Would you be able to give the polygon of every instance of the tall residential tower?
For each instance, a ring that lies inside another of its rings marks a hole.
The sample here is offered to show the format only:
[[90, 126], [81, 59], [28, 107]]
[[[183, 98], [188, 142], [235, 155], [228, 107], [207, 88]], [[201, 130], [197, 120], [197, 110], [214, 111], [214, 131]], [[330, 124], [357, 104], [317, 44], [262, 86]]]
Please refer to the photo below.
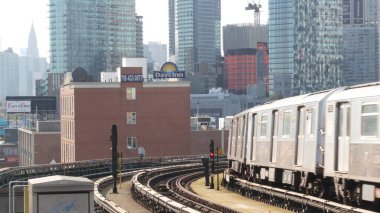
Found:
[[112, 71], [121, 65], [122, 57], [135, 57], [143, 52], [136, 49], [138, 44], [142, 48], [142, 42], [136, 41], [142, 38], [142, 17], [137, 17], [135, 10], [135, 0], [99, 0], [95, 1], [91, 0], [72, 1], [60, 0], [50, 0], [50, 34], [51, 60], [52, 72], [62, 72], [71, 71], [77, 67], [82, 67], [91, 73], [96, 79], [99, 72], [104, 71]]
[[269, 67], [271, 76], [270, 79], [270, 95], [276, 97], [286, 97], [313, 92], [336, 87], [342, 85], [342, 0], [321, 0], [315, 1], [293, 0], [269, 0]]
[[[221, 38], [221, 0], [176, 0], [175, 7], [171, 7], [169, 13], [172, 14], [175, 9], [175, 52], [176, 60], [179, 70], [186, 71], [187, 78], [191, 80], [192, 86], [191, 84], [192, 93], [204, 93], [211, 87], [215, 86], [216, 83], [211, 81], [217, 78], [214, 74], [220, 61]], [[173, 24], [173, 15], [168, 22]], [[173, 45], [171, 41], [169, 49], [171, 50]]]

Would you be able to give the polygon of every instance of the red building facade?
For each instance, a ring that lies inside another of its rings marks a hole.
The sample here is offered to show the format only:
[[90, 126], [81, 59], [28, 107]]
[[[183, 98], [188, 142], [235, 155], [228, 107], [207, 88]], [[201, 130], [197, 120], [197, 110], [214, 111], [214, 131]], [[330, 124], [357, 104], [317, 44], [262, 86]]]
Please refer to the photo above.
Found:
[[83, 160], [107, 158], [111, 157], [111, 145], [110, 139], [112, 123], [118, 125], [118, 151], [122, 151], [124, 157], [138, 157], [141, 150], [145, 150], [145, 156], [171, 156], [187, 155], [191, 154], [190, 143], [190, 82], [140, 82], [138, 78], [130, 77], [132, 75], [142, 75], [142, 68], [132, 67], [134, 68], [121, 68], [121, 75], [126, 82], [103, 83], [97, 82], [72, 82], [63, 86], [61, 90], [61, 162], [69, 162]]
[[257, 48], [236, 49], [228, 50], [224, 58], [224, 68], [225, 84], [225, 88], [232, 92], [236, 94], [246, 94], [248, 86], [261, 85], [265, 87], [266, 92], [268, 92], [269, 76], [269, 64], [268, 49], [267, 44], [262, 42], [257, 42]]

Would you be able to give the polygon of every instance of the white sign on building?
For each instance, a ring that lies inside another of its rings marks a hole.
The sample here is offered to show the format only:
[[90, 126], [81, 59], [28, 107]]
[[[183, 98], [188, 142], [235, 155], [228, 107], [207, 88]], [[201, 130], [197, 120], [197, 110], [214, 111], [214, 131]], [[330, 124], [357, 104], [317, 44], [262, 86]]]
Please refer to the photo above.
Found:
[[30, 113], [31, 111], [31, 101], [6, 101], [6, 112], [9, 113]]

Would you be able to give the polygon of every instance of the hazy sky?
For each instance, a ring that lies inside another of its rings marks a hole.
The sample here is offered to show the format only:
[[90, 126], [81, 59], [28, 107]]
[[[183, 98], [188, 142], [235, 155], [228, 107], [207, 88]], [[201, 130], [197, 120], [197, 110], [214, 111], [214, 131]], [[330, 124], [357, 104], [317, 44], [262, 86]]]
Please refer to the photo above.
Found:
[[[26, 48], [29, 34], [32, 22], [33, 22], [36, 33], [40, 56], [49, 57], [49, 33], [48, 4], [49, 0], [0, 0], [0, 45], [1, 51], [9, 47], [13, 48], [14, 52], [19, 53], [21, 48]], [[166, 44], [168, 43], [168, 0], [136, 0], [136, 8], [137, 14], [143, 16], [144, 43], [151, 41], [160, 41]], [[254, 0], [222, 0], [222, 25], [240, 23], [253, 23], [253, 11], [245, 11], [246, 5]], [[262, 13], [262, 22], [267, 23], [267, 12]], [[267, 5], [263, 2], [263, 11], [267, 11]]]

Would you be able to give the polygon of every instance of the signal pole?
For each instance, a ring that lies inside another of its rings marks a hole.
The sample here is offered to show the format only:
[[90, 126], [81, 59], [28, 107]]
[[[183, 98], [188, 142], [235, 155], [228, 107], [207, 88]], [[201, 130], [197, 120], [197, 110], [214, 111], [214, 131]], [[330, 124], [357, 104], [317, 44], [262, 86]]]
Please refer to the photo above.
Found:
[[215, 174], [214, 161], [215, 154], [214, 153], [214, 140], [211, 139], [210, 142], [209, 146], [210, 152], [210, 165], [211, 169], [209, 170], [211, 170], [210, 174], [211, 178], [210, 185], [210, 189], [214, 189], [214, 178]]
[[205, 186], [209, 186], [209, 172], [210, 174], [209, 169], [209, 158], [205, 157], [203, 158], [202, 156], [202, 163], [204, 167], [205, 182]]
[[[217, 168], [219, 165], [219, 161], [218, 163], [219, 159], [219, 147], [217, 147], [216, 150], [217, 150], [216, 154], [217, 156], [216, 160], [217, 164]], [[217, 178], [216, 176], [217, 180], [217, 190], [221, 189], [219, 187], [219, 173], [217, 173]]]
[[111, 139], [110, 137], [112, 144], [112, 166], [113, 184], [113, 193], [117, 193], [117, 186], [116, 188], [117, 182], [117, 128], [116, 124], [114, 124], [112, 125], [111, 134]]

